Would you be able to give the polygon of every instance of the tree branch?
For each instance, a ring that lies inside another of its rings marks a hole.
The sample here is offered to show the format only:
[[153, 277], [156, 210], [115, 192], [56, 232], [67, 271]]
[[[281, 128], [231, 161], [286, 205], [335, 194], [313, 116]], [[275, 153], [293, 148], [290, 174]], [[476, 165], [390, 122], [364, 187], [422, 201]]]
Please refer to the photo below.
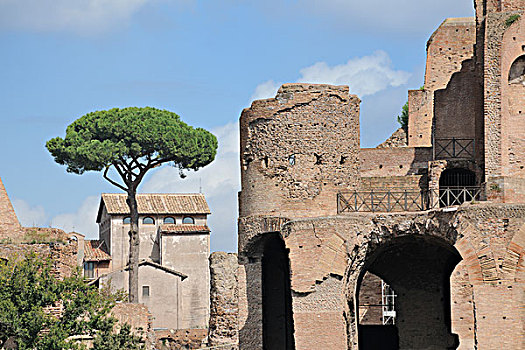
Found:
[[[107, 174], [109, 170], [110, 166], [106, 166], [105, 170], [103, 174], [104, 179], [105, 179], [112, 184], [117, 187], [125, 191], [129, 190], [128, 189], [115, 181], [111, 179], [107, 176]], [[117, 172], [118, 170], [120, 174], [120, 171], [117, 167]]]
[[142, 170], [146, 167], [141, 163], [139, 162], [137, 158], [133, 157], [132, 156], [132, 161], [137, 165], [133, 168], [137, 167], [141, 170]]

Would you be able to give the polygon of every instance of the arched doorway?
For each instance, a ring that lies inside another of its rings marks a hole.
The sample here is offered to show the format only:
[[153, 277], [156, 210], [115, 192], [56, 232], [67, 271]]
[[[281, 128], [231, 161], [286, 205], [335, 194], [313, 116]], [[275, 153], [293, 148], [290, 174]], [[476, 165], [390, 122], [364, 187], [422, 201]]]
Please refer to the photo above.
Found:
[[291, 350], [295, 349], [294, 343], [293, 330], [292, 299], [290, 285], [290, 274], [288, 253], [281, 237], [276, 233], [269, 233], [261, 243], [264, 244], [262, 260], [262, 300], [263, 322], [263, 348], [266, 350]]
[[[376, 249], [367, 260], [358, 282], [357, 295], [358, 305], [362, 305], [360, 298], [374, 291], [366, 290], [366, 274], [377, 276], [392, 289], [393, 305], [395, 320], [394, 324], [363, 324], [361, 316], [357, 311], [359, 350], [378, 349], [388, 350], [407, 349], [456, 349], [459, 344], [457, 337], [451, 333], [450, 310], [450, 274], [462, 258], [454, 247], [438, 238], [426, 236], [402, 236]], [[375, 294], [382, 293], [376, 289]], [[377, 282], [374, 288], [379, 288]]]
[[476, 178], [475, 173], [469, 170], [461, 168], [453, 168], [451, 169], [447, 169], [441, 174], [439, 182], [439, 201], [440, 207], [445, 207], [449, 206], [460, 205], [465, 202], [469, 202], [475, 199], [477, 195], [478, 189], [476, 186]]

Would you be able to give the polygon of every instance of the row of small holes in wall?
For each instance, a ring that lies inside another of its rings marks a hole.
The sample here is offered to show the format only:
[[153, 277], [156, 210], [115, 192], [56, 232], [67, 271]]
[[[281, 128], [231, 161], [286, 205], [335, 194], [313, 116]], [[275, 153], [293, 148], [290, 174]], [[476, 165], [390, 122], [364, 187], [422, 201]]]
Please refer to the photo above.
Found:
[[[443, 49], [444, 48], [439, 48], [439, 51], [442, 51]], [[449, 47], [448, 50], [450, 51], [453, 49]], [[466, 47], [462, 47], [463, 50], [466, 50]]]
[[[379, 166], [379, 169], [382, 169], [383, 167], [383, 166], [381, 163]], [[403, 167], [403, 165], [399, 165], [399, 168], [402, 169]]]
[[[295, 154], [293, 154], [289, 156], [288, 161], [291, 166], [294, 166], [296, 163], [296, 158]], [[321, 165], [322, 163], [322, 156], [315, 153], [314, 154], [315, 159], [316, 157], [315, 165]], [[347, 158], [346, 156], [341, 156], [339, 162], [341, 165], [345, 163]], [[266, 167], [268, 167], [268, 157], [265, 157], [263, 161], [264, 161], [265, 168]]]

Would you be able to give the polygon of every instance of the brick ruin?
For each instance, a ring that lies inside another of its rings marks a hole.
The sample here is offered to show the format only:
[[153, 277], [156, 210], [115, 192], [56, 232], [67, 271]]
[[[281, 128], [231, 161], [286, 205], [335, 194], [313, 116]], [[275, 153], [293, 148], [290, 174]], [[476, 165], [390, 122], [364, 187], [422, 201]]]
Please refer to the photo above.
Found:
[[[525, 148], [525, 0], [475, 0], [476, 18], [446, 19], [429, 39], [424, 89], [409, 91], [409, 127], [378, 148], [359, 148], [359, 97], [349, 94], [348, 87], [304, 84], [283, 84], [275, 98], [256, 101], [241, 113], [241, 180], [242, 190], [239, 194], [238, 255], [212, 256], [212, 311], [210, 336], [218, 344], [239, 343], [240, 349], [520, 349], [524, 343], [524, 311], [525, 177], [524, 163]], [[381, 302], [381, 287], [384, 282], [395, 292], [395, 323], [382, 325], [379, 320], [385, 316], [372, 307]]]

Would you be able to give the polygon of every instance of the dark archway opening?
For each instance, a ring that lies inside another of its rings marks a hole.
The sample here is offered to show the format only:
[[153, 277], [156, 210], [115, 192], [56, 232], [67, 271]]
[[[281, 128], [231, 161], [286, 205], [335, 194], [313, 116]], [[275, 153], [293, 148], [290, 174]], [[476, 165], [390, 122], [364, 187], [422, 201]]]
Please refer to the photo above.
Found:
[[268, 234], [264, 242], [264, 247], [262, 261], [262, 288], [263, 332], [263, 348], [266, 350], [291, 350], [295, 349], [294, 343], [293, 330], [292, 299], [291, 295], [289, 261], [288, 254], [283, 241], [278, 234]]
[[[395, 239], [391, 242], [377, 248], [367, 261], [358, 282], [357, 297], [358, 305], [362, 305], [360, 298], [375, 291], [363, 290], [367, 288], [365, 274], [374, 275], [381, 279], [394, 290], [395, 300], [394, 304], [395, 318], [393, 324], [366, 324], [358, 311], [359, 350], [380, 349], [384, 350], [437, 348], [444, 349], [456, 349], [459, 344], [458, 337], [451, 333], [450, 304], [450, 275], [461, 258], [455, 248], [441, 240], [433, 237], [409, 236], [403, 236]], [[376, 294], [382, 293], [376, 290]]]
[[509, 84], [524, 84], [525, 86], [525, 55], [522, 55], [515, 60], [511, 66], [509, 73], [508, 80]]
[[469, 170], [461, 168], [455, 168], [451, 169], [447, 169], [441, 174], [439, 182], [439, 199], [440, 207], [444, 207], [457, 205], [474, 200], [478, 194], [478, 189], [476, 186], [476, 177], [475, 173]]

